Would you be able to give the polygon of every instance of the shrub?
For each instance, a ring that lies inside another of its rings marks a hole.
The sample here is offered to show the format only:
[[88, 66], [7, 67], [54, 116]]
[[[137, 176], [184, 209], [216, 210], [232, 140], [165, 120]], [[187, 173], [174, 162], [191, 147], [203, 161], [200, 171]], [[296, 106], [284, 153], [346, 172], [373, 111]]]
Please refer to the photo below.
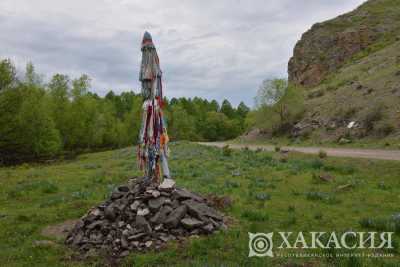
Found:
[[281, 148], [280, 146], [275, 146], [274, 148], [275, 152], [280, 152]]
[[368, 131], [373, 130], [376, 123], [377, 122], [381, 120], [383, 116], [383, 107], [381, 104], [377, 104], [372, 107], [373, 108], [368, 109], [364, 115], [363, 116], [362, 121], [364, 126]]
[[375, 126], [375, 130], [376, 134], [383, 137], [387, 136], [392, 133], [393, 133], [395, 129], [394, 125], [393, 125], [389, 122], [381, 122]]
[[288, 207], [288, 212], [295, 212], [295, 206], [291, 205]]
[[318, 153], [318, 157], [321, 159], [323, 159], [327, 157], [327, 152], [323, 150], [320, 150]]
[[323, 161], [322, 161], [319, 159], [315, 159], [311, 161], [310, 166], [313, 169], [322, 169], [320, 168], [324, 167], [324, 165]]
[[232, 154], [232, 149], [228, 146], [230, 145], [225, 145], [222, 150], [222, 152], [223, 156], [228, 157], [230, 157]]

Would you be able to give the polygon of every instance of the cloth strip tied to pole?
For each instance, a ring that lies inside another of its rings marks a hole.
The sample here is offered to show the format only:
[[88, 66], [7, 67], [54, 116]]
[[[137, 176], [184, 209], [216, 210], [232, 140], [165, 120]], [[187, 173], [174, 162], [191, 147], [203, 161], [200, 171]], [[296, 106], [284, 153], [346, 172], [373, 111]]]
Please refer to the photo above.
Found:
[[139, 139], [138, 152], [137, 152], [139, 168], [145, 172], [146, 178], [155, 183], [160, 183], [160, 160], [162, 174], [164, 178], [170, 178], [170, 174], [168, 164], [168, 157], [169, 153], [168, 144], [169, 141], [166, 124], [162, 110], [163, 106], [162, 77], [158, 55], [149, 32], [145, 32], [143, 38], [141, 47], [142, 55], [142, 60], [140, 69], [139, 78], [142, 86], [141, 91], [144, 100], [142, 113], [143, 112]]

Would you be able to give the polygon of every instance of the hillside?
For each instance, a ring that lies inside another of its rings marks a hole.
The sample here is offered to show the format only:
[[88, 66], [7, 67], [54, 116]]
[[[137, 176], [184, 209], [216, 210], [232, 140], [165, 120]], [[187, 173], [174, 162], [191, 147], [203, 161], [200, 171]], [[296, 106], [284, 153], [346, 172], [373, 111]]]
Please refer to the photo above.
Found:
[[317, 141], [337, 141], [346, 142], [352, 139], [369, 138], [375, 138], [399, 139], [400, 121], [400, 8], [398, 0], [371, 0], [366, 2], [354, 11], [325, 22], [315, 24], [309, 31], [305, 32], [295, 46], [293, 56], [288, 63], [289, 82], [304, 91], [305, 97], [305, 112], [303, 118], [295, 126], [292, 132], [292, 136], [299, 137], [309, 137]]

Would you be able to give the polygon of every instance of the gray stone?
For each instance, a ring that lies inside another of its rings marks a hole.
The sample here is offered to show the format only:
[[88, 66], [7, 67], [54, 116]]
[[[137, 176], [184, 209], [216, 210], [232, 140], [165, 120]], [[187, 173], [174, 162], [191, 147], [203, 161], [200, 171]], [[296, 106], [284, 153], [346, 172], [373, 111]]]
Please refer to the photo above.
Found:
[[194, 218], [183, 218], [181, 221], [182, 224], [185, 228], [190, 229], [196, 228], [204, 224], [203, 222]]
[[88, 225], [86, 228], [91, 230], [97, 227], [98, 226], [102, 225], [103, 223], [103, 221], [99, 220], [100, 221], [96, 221]]
[[164, 235], [160, 235], [159, 238], [161, 241], [166, 242], [170, 240], [170, 238], [168, 236]]
[[136, 200], [130, 205], [130, 209], [134, 211], [136, 211], [141, 203], [140, 201]]
[[119, 192], [128, 192], [129, 191], [129, 187], [127, 186], [119, 186], [118, 189]]
[[155, 232], [156, 231], [158, 231], [162, 229], [163, 227], [163, 225], [161, 224], [157, 225], [154, 227]]
[[165, 201], [165, 197], [157, 197], [159, 198], [154, 198], [149, 200], [148, 202], [148, 206], [152, 211], [156, 211], [157, 210], [162, 206]]
[[167, 216], [173, 209], [169, 206], [163, 206], [150, 220], [151, 223], [155, 224], [164, 222]]
[[165, 178], [161, 184], [160, 184], [158, 188], [161, 190], [172, 190], [175, 186], [175, 181], [172, 179]]
[[128, 242], [124, 236], [122, 236], [121, 239], [121, 247], [126, 249], [127, 248], [129, 247], [129, 243]]
[[135, 241], [131, 242], [131, 245], [137, 248], [139, 245], [139, 241]]
[[203, 200], [203, 198], [185, 189], [176, 188], [172, 193], [172, 196], [176, 199], [182, 200], [183, 199], [193, 199], [197, 201], [202, 202]]
[[134, 240], [138, 240], [140, 239], [146, 235], [146, 233], [138, 233], [136, 234], [128, 237], [129, 242], [130, 241]]
[[210, 223], [208, 224], [203, 226], [202, 229], [207, 233], [212, 233], [214, 229], [214, 227], [212, 223]]
[[140, 209], [137, 211], [137, 215], [141, 216], [145, 216], [149, 214], [150, 212], [148, 208], [143, 208], [145, 209]]
[[187, 206], [185, 205], [183, 205], [175, 209], [170, 213], [166, 219], [164, 224], [169, 228], [172, 228], [177, 227], [177, 226], [182, 218], [186, 215], [187, 210]]
[[106, 219], [111, 220], [109, 221], [114, 221], [116, 217], [116, 214], [112, 205], [110, 205], [106, 207], [105, 210], [104, 214]]
[[146, 233], [148, 233], [152, 232], [151, 226], [150, 225], [147, 220], [146, 220], [144, 216], [142, 216], [138, 215], [137, 217], [136, 215], [136, 228]]
[[124, 236], [128, 236], [130, 232], [128, 229], [126, 229], [122, 231], [122, 235]]
[[217, 220], [222, 220], [222, 215], [214, 209], [210, 207], [204, 203], [200, 203], [191, 199], [181, 202], [187, 206], [189, 214], [198, 218], [201, 219], [202, 216], [205, 216], [213, 218]]
[[161, 193], [159, 191], [155, 190], [154, 189], [152, 193], [151, 193], [153, 197], [157, 198], [158, 197], [159, 197]]
[[82, 242], [84, 235], [83, 231], [79, 231], [75, 236], [72, 242], [72, 244], [76, 246], [80, 244]]
[[124, 250], [126, 251], [121, 252], [119, 256], [121, 257], [125, 257], [129, 255], [129, 251], [128, 250]]
[[145, 246], [148, 248], [151, 247], [152, 243], [153, 245], [153, 241], [150, 240], [150, 241], [145, 242]]

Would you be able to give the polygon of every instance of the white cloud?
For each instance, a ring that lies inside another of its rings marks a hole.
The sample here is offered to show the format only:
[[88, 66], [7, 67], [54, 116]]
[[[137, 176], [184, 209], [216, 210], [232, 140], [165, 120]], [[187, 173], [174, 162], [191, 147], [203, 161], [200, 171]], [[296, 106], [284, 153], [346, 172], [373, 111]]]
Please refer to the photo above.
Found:
[[48, 77], [57, 72], [65, 73], [74, 76], [85, 72], [93, 78], [93, 89], [102, 94], [111, 88], [118, 92], [134, 88], [137, 92], [140, 85], [137, 80], [140, 57], [140, 41], [144, 30], [149, 30], [152, 34], [159, 53], [167, 89], [166, 95], [170, 97], [185, 96], [189, 97], [198, 96], [221, 100], [226, 98], [236, 105], [243, 99], [250, 106], [259, 84], [265, 78], [276, 76], [286, 76], [287, 61], [297, 40], [313, 24], [336, 16], [353, 9], [364, 0], [338, 0], [334, 1], [314, 0], [282, 0], [268, 1], [256, 0], [252, 1], [238, 0], [169, 1], [93, 0], [80, 1], [76, 0], [63, 1], [45, 0], [2, 0], [0, 4], [0, 57], [8, 57], [14, 60], [19, 68], [23, 68], [24, 64], [29, 60], [33, 61], [39, 72], [45, 73]]

